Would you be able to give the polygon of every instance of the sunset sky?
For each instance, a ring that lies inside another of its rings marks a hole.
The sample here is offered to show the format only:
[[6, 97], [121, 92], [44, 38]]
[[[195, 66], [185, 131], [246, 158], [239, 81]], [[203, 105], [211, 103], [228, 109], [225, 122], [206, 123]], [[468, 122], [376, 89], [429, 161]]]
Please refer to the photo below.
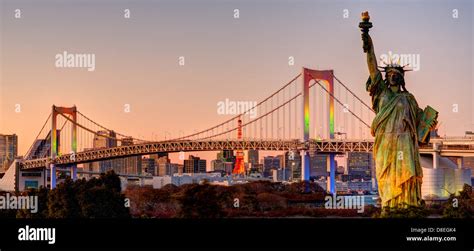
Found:
[[[466, 130], [474, 130], [473, 45], [473, 2], [468, 0], [440, 1], [318, 1], [290, 0], [166, 1], [92, 1], [84, 0], [70, 1], [48, 0], [38, 1], [0, 0], [1, 19], [0, 56], [0, 134], [16, 133], [19, 137], [19, 155], [24, 154], [41, 128], [53, 105], [68, 106], [76, 105], [81, 112], [107, 126], [136, 137], [162, 139], [166, 131], [176, 138], [180, 131], [188, 133], [207, 128], [228, 118], [216, 113], [216, 104], [226, 99], [260, 101], [299, 73], [302, 66], [317, 69], [333, 69], [336, 75], [347, 83], [350, 89], [369, 103], [371, 99], [365, 89], [368, 72], [358, 26], [361, 11], [369, 10], [374, 27], [369, 31], [373, 39], [377, 56], [388, 52], [420, 55], [420, 70], [406, 74], [407, 89], [415, 95], [420, 106], [430, 105], [439, 111], [440, 133], [452, 136], [463, 135]], [[55, 68], [55, 55], [63, 52], [96, 54], [95, 72], [76, 68]], [[124, 9], [130, 9], [131, 19], [124, 19]], [[179, 56], [185, 56], [185, 66], [178, 66]], [[288, 66], [289, 56], [295, 57], [295, 66]], [[15, 9], [21, 9], [21, 19], [15, 19]], [[234, 9], [240, 9], [240, 19], [234, 19]], [[131, 113], [124, 113], [124, 104], [130, 104]], [[15, 112], [15, 104], [21, 104], [21, 112]], [[344, 19], [344, 9], [348, 9], [349, 17]], [[453, 104], [458, 104], [458, 112], [453, 112]], [[458, 18], [453, 18], [454, 9], [458, 10]]]

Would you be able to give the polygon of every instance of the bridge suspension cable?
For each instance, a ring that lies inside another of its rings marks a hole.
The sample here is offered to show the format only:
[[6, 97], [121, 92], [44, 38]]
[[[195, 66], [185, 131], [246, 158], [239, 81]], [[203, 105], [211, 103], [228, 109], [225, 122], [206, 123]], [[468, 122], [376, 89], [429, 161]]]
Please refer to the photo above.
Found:
[[310, 88], [316, 84], [316, 83], [327, 93], [337, 102], [343, 107], [347, 110], [356, 118], [362, 123], [368, 127], [369, 129], [370, 127], [370, 125], [368, 124], [362, 119], [358, 116], [352, 111], [349, 108], [345, 107], [343, 103], [336, 97], [325, 88], [320, 82], [320, 81], [314, 78], [313, 78], [315, 81], [316, 82], [312, 84], [311, 83]]
[[361, 99], [354, 93], [341, 81], [333, 74], [335, 73], [332, 73], [332, 75], [337, 82], [341, 85], [352, 95], [365, 106], [371, 111], [375, 113], [375, 111]]
[[[172, 139], [173, 140], [179, 140], [188, 139], [213, 130], [213, 129], [217, 129], [221, 126], [223, 126], [237, 119], [243, 115], [250, 113], [252, 110], [256, 109], [264, 103], [283, 90], [288, 86], [298, 79], [301, 75], [301, 73], [297, 75], [283, 86], [272, 94], [263, 100], [256, 104], [256, 106], [252, 107], [241, 113], [217, 125], [207, 129], [185, 136]], [[218, 134], [222, 136], [222, 133]]]
[[[207, 139], [214, 138], [231, 133], [239, 129], [235, 125], [234, 120], [249, 112], [269, 100], [283, 90], [297, 79], [301, 75], [299, 74], [285, 85], [262, 101], [255, 107], [249, 109], [234, 117], [208, 129], [183, 137], [172, 139], [170, 140], [179, 140], [188, 139], [192, 137], [196, 137], [193, 139]], [[268, 109], [269, 104], [265, 104], [264, 109], [265, 109], [264, 114], [255, 119], [244, 122], [241, 126], [246, 129], [248, 125], [254, 124], [255, 125], [260, 121], [260, 137], [264, 136], [267, 138], [273, 136], [274, 124], [273, 112], [277, 112], [277, 119], [278, 117], [278, 111], [285, 106], [296, 100], [302, 93], [297, 91], [296, 84], [295, 87], [295, 93], [298, 93], [290, 99], [283, 103], [278, 105], [272, 109]], [[317, 84], [327, 93], [340, 105], [346, 109], [349, 113], [368, 128], [370, 128], [370, 124], [366, 122], [351, 109], [345, 106], [335, 95], [331, 93], [323, 86], [319, 80], [317, 80], [308, 87], [311, 88]], [[333, 76], [339, 84], [343, 86], [347, 91], [369, 110], [373, 112], [373, 110], [354, 93], [333, 74]], [[299, 128], [295, 123], [294, 128], [295, 137], [297, 137], [297, 130]], [[222, 127], [222, 131], [214, 133], [214, 129]], [[207, 132], [212, 132], [202, 137], [198, 137]], [[289, 127], [289, 132], [291, 136], [291, 121]], [[295, 102], [294, 110], [297, 111], [297, 105]], [[262, 122], [265, 127], [265, 132], [263, 129]], [[254, 136], [256, 133], [255, 126], [254, 128]], [[289, 116], [291, 117], [291, 107], [290, 107], [290, 112]], [[228, 126], [224, 129], [225, 124]], [[273, 99], [271, 104], [273, 107]], [[294, 116], [296, 120], [296, 112]], [[269, 133], [267, 130], [271, 128]], [[362, 105], [361, 107], [361, 113], [362, 111]]]
[[[242, 127], [249, 125], [258, 121], [266, 117], [282, 107], [296, 99], [297, 97], [301, 96], [301, 92], [294, 96], [294, 97], [280, 105], [276, 107], [270, 111], [268, 111], [264, 114], [255, 119], [244, 124], [242, 124]], [[200, 138], [201, 140], [203, 139], [207, 139], [216, 137], [222, 135], [232, 132], [238, 129], [238, 127], [236, 127], [234, 128], [228, 129], [228, 130], [215, 135], [209, 136], [211, 137]]]
[[[91, 129], [90, 129], [83, 125], [77, 122], [75, 122], [70, 118], [66, 115], [62, 113], [57, 113], [60, 115], [70, 122], [83, 129], [95, 135], [102, 137], [108, 138], [114, 140], [119, 141], [121, 142], [125, 140], [123, 139], [122, 139], [103, 134], [99, 134], [99, 133]], [[126, 137], [127, 138], [131, 139], [135, 139], [136, 138]]]
[[[99, 127], [109, 132], [113, 132], [117, 135], [126, 138], [130, 138], [134, 140], [145, 142], [149, 142], [149, 140], [146, 140], [137, 138], [123, 134], [107, 128], [104, 126], [96, 122], [85, 115], [79, 111], [77, 111], [77, 113], [90, 122]], [[103, 136], [102, 134], [101, 136]]]

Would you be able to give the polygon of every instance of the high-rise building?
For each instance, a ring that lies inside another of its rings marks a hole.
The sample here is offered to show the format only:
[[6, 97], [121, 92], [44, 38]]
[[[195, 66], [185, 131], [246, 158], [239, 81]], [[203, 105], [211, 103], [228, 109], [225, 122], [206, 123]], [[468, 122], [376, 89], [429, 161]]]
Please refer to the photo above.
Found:
[[[116, 134], [112, 131], [98, 131], [93, 139], [93, 148], [89, 149], [83, 149], [86, 150], [90, 150], [103, 148], [116, 147], [117, 145]], [[97, 161], [96, 162], [86, 163], [83, 166], [84, 170], [89, 171], [98, 172], [102, 173], [112, 169], [115, 165], [116, 159], [111, 160]], [[116, 170], [115, 168], [114, 172], [121, 173], [120, 170]]]
[[163, 176], [170, 175], [170, 170], [169, 172], [170, 166], [170, 162], [171, 162], [168, 156], [161, 156], [163, 157], [158, 157], [158, 159], [156, 160], [158, 168], [157, 176]]
[[111, 131], [98, 131], [96, 135], [94, 136], [93, 141], [93, 146], [95, 149], [102, 148], [116, 147], [117, 145], [116, 135], [115, 132]]
[[253, 167], [254, 166], [257, 164], [259, 164], [259, 150], [249, 149], [246, 156], [247, 158], [246, 162], [251, 163]]
[[0, 172], [5, 171], [8, 169], [13, 162], [18, 153], [18, 138], [16, 134], [8, 135], [0, 134], [0, 162], [1, 168]]
[[302, 169], [301, 162], [301, 156], [299, 152], [295, 152], [291, 153], [292, 152], [289, 152], [285, 153], [286, 158], [286, 163], [285, 168], [289, 168], [291, 170], [291, 174], [292, 174], [291, 180], [301, 180]]
[[223, 150], [223, 158], [227, 160], [228, 161], [235, 161], [234, 151], [232, 150]]
[[327, 164], [328, 166], [328, 160], [329, 156], [326, 154], [316, 154], [312, 156], [310, 156], [311, 160], [310, 176], [315, 178], [324, 176], [324, 177], [328, 176], [328, 170]]
[[352, 179], [356, 179], [371, 180], [371, 173], [373, 162], [371, 153], [357, 152], [349, 152], [348, 154], [347, 163], [348, 173], [351, 178]]
[[[121, 168], [124, 174], [141, 174], [141, 160], [142, 160], [141, 156], [131, 156], [133, 157], [129, 157], [117, 159], [118, 165], [119, 166], [121, 166]], [[121, 145], [124, 146], [129, 146], [134, 144], [133, 142], [133, 138], [129, 137], [127, 138], [123, 138], [121, 141]]]
[[[169, 160], [168, 162], [169, 157], [168, 153], [164, 152], [161, 152], [156, 154], [151, 154], [150, 153], [149, 158], [154, 160], [156, 168], [155, 171], [154, 175], [157, 176], [161, 176], [160, 173], [160, 164], [162, 164], [170, 162]], [[163, 165], [161, 169], [163, 174], [164, 173], [165, 173], [166, 167], [163, 167]]]
[[281, 168], [279, 169], [275, 169], [271, 171], [273, 172], [272, 177], [274, 182], [285, 181], [287, 181], [291, 179], [292, 173], [291, 175], [291, 170], [288, 168]]
[[171, 161], [167, 155], [165, 155], [163, 156], [158, 158], [157, 162], [158, 167], [158, 171], [157, 175], [160, 176], [171, 176], [179, 172], [178, 169], [178, 164], [171, 163]]
[[[113, 170], [119, 174], [141, 174], [142, 168], [142, 160], [141, 156], [134, 156], [130, 157], [120, 158], [115, 159], [92, 162], [93, 163], [87, 163], [83, 165], [85, 170], [103, 173], [109, 170]], [[115, 147], [117, 146], [117, 141], [115, 132], [111, 131], [98, 131], [94, 137], [93, 142], [93, 149], [97, 149]], [[122, 146], [133, 145], [133, 138], [124, 138], [120, 141]]]
[[212, 160], [211, 163], [211, 171], [220, 171], [225, 172], [225, 166], [224, 161], [220, 159], [215, 159], [217, 160]]
[[206, 160], [201, 159], [192, 155], [190, 155], [189, 158], [190, 159], [184, 160], [184, 169], [185, 173], [205, 173], [206, 171]]
[[280, 165], [281, 157], [277, 156], [265, 156], [263, 160], [263, 175], [264, 177], [268, 177], [272, 175], [273, 173], [272, 169], [273, 170], [281, 168], [280, 167]]
[[[169, 156], [167, 152], [159, 152], [161, 153], [154, 154], [150, 154], [149, 157], [150, 158], [155, 160], [156, 162], [160, 157]], [[158, 163], [157, 161], [156, 164]]]
[[286, 157], [286, 153], [285, 155], [276, 155], [278, 156], [275, 156], [279, 158], [279, 168], [284, 168], [286, 164], [286, 160], [285, 162], [287, 155]]
[[224, 172], [229, 175], [233, 173], [232, 172], [235, 166], [236, 158], [234, 155], [233, 150], [224, 150], [217, 153], [217, 160], [221, 160], [224, 164]]
[[156, 164], [154, 159], [150, 158], [142, 158], [142, 173], [146, 173], [150, 174], [154, 176], [156, 176]]

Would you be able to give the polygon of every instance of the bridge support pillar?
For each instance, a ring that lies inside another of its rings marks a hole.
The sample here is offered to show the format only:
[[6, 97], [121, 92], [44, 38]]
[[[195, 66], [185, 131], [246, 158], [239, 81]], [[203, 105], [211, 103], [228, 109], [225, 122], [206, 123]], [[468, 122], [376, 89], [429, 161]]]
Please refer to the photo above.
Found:
[[74, 181], [78, 180], [77, 179], [77, 165], [74, 164], [74, 165], [70, 167], [70, 171], [71, 179]]
[[[51, 130], [51, 147], [50, 156], [53, 161], [60, 153], [60, 139], [59, 134], [61, 130], [57, 130], [57, 116], [60, 115], [64, 116], [68, 115], [73, 122], [71, 126], [71, 154], [75, 157], [77, 150], [77, 127], [76, 123], [77, 119], [77, 110], [76, 106], [70, 107], [58, 107], [54, 105], [52, 107], [51, 119], [52, 123]], [[56, 184], [56, 167], [53, 165], [51, 165], [51, 189], [55, 188]], [[77, 180], [77, 166], [75, 163], [71, 168], [71, 177], [73, 180]], [[54, 177], [54, 182], [52, 181]]]
[[433, 146], [433, 151], [434, 149], [433, 156], [433, 169], [437, 169], [439, 165], [439, 147], [440, 145], [438, 143], [434, 143]]
[[439, 154], [438, 152], [434, 152], [433, 155], [433, 169], [437, 169], [439, 165]]
[[56, 186], [56, 166], [54, 164], [50, 164], [50, 188], [51, 190], [55, 188]]
[[302, 171], [301, 177], [303, 181], [309, 181], [310, 175], [310, 156], [308, 151], [304, 150], [302, 150], [300, 154], [301, 155]]
[[[315, 124], [315, 119], [314, 117], [310, 124], [310, 109], [309, 94], [310, 96], [309, 88], [309, 84], [311, 80], [317, 81], [320, 84], [324, 84], [329, 94], [327, 97], [328, 99], [328, 104], [327, 121], [329, 122], [328, 129], [328, 134], [330, 139], [334, 139], [334, 95], [334, 75], [332, 70], [315, 70], [304, 68], [302, 69], [303, 83], [302, 88], [303, 98], [302, 121], [304, 129], [303, 132], [302, 139], [305, 143], [309, 141], [310, 135], [309, 135], [311, 123]], [[328, 169], [329, 169], [328, 191], [334, 194], [336, 190], [335, 187], [335, 173], [336, 169], [335, 162], [335, 154], [330, 154], [329, 157]], [[306, 160], [302, 166], [303, 171], [302, 180], [309, 180], [310, 168], [310, 159], [309, 155], [304, 154], [304, 160]], [[315, 96], [314, 100], [316, 100]]]
[[335, 156], [336, 155], [332, 153], [328, 155], [329, 163], [329, 179], [328, 192], [332, 194], [335, 194], [336, 192], [336, 181], [335, 179], [336, 173]]

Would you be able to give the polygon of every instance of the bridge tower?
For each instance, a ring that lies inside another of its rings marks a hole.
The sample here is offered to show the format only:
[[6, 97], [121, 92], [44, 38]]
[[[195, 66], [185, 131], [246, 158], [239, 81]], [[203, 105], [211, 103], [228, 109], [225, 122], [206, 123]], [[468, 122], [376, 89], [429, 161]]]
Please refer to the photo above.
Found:
[[[74, 122], [71, 127], [71, 153], [74, 158], [77, 151], [77, 128], [76, 124], [77, 120], [77, 111], [76, 106], [70, 107], [58, 107], [54, 105], [52, 107], [52, 114], [51, 119], [52, 123], [51, 130], [51, 147], [50, 156], [52, 160], [61, 155], [59, 146], [60, 142], [60, 138], [58, 137], [57, 116], [62, 114], [63, 115], [69, 115], [71, 120]], [[50, 188], [52, 189], [56, 187], [56, 166], [54, 163], [50, 163], [51, 179]], [[74, 164], [70, 167], [71, 177], [73, 180], [77, 180], [77, 166], [78, 165]]]
[[[303, 77], [303, 129], [304, 127], [302, 138], [304, 142], [309, 142], [310, 122], [309, 85], [312, 80], [317, 80], [326, 85], [325, 87], [330, 94], [329, 101], [329, 112], [327, 113], [329, 124], [329, 133], [330, 139], [334, 139], [334, 93], [333, 70], [315, 70], [304, 68], [302, 71]], [[329, 192], [334, 194], [336, 192], [335, 181], [335, 172], [336, 168], [335, 163], [335, 152], [328, 155], [327, 166], [329, 173], [329, 177], [328, 188]], [[310, 158], [308, 150], [303, 150], [301, 155], [302, 157], [302, 181], [308, 181], [310, 176]], [[312, 121], [313, 126], [316, 121]]]

